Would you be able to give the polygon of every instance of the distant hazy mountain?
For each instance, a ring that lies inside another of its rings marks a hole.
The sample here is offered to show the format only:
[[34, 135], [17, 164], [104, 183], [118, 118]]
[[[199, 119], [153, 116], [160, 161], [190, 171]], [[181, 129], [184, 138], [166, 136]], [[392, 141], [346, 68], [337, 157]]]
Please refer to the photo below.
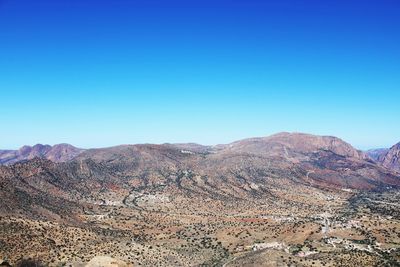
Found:
[[68, 144], [58, 144], [53, 146], [47, 145], [38, 144], [33, 146], [24, 146], [17, 150], [0, 150], [0, 164], [12, 164], [20, 161], [32, 159], [36, 157], [48, 159], [55, 162], [61, 162], [68, 161], [80, 154], [83, 150]]
[[366, 152], [369, 157], [378, 162], [381, 162], [386, 153], [390, 150], [386, 148], [380, 148], [378, 149], [371, 149], [367, 151]]
[[384, 166], [391, 169], [396, 171], [400, 171], [400, 142], [390, 148], [382, 157], [380, 161], [382, 162], [383, 166]]
[[368, 156], [378, 163], [387, 168], [395, 171], [400, 172], [400, 142], [393, 146], [389, 149], [381, 148], [383, 149], [375, 149], [369, 150], [366, 152]]

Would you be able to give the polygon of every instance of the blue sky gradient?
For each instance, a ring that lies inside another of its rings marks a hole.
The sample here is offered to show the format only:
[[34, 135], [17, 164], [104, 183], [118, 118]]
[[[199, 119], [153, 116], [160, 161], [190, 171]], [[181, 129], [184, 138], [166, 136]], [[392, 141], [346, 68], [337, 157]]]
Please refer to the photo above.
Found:
[[242, 138], [267, 135], [282, 131], [293, 131], [338, 136], [359, 148], [389, 147], [400, 140], [400, 2], [395, 0], [301, 1], [297, 0], [251, 1], [192, 1], [118, 0], [112, 1], [70, 0], [46, 1], [0, 0], [0, 148], [17, 148], [25, 144], [45, 143], [52, 144], [65, 142], [82, 147], [101, 147], [127, 143], [195, 142], [206, 144], [226, 143]]

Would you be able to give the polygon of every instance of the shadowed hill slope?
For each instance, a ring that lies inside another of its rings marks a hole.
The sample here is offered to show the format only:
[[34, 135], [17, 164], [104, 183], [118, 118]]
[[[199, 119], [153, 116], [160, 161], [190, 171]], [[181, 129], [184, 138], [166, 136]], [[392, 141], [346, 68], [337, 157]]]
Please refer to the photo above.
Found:
[[400, 172], [400, 143], [395, 144], [397, 145], [392, 146], [382, 158], [381, 161], [384, 167]]

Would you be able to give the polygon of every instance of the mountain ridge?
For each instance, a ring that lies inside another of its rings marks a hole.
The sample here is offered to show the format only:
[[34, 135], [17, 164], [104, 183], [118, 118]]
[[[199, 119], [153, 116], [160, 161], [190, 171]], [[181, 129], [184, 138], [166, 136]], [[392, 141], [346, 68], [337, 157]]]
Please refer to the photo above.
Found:
[[[290, 142], [290, 139], [300, 139], [297, 144], [310, 144], [310, 140], [319, 140], [320, 145], [322, 146], [323, 140], [331, 142], [330, 147], [326, 141], [325, 144], [325, 148], [329, 149], [335, 146], [334, 143], [342, 143], [346, 150], [351, 151], [346, 154], [344, 151], [339, 151], [339, 155], [344, 153], [348, 156], [355, 156], [359, 157], [363, 152], [354, 148], [349, 144], [338, 137], [330, 136], [322, 136], [296, 132], [280, 132], [269, 136], [246, 138], [225, 144], [209, 145], [204, 145], [196, 143], [174, 143], [152, 144], [147, 143], [141, 144], [123, 144], [109, 147], [105, 147], [84, 149], [78, 148], [70, 144], [64, 143], [52, 145], [37, 144], [33, 146], [26, 145], [17, 150], [0, 150], [0, 164], [11, 164], [22, 160], [31, 159], [35, 157], [41, 157], [49, 159], [56, 162], [61, 162], [70, 160], [77, 156], [82, 152], [87, 151], [98, 151], [108, 149], [112, 150], [114, 149], [126, 147], [161, 145], [174, 147], [193, 152], [206, 153], [223, 149], [229, 147], [239, 146], [244, 143], [247, 144], [258, 141], [276, 141], [280, 139], [280, 143], [287, 146], [296, 145], [294, 142]], [[318, 143], [313, 146], [309, 146], [309, 150], [313, 147], [318, 149]], [[63, 149], [68, 151], [64, 151], [64, 155], [56, 156], [61, 153]]]
[[26, 145], [17, 150], [0, 150], [0, 164], [12, 164], [20, 161], [32, 159], [36, 157], [46, 158], [55, 162], [61, 162], [68, 161], [72, 159], [81, 153], [85, 149], [78, 148], [66, 143], [62, 143], [51, 146], [52, 145], [37, 144], [33, 146]]

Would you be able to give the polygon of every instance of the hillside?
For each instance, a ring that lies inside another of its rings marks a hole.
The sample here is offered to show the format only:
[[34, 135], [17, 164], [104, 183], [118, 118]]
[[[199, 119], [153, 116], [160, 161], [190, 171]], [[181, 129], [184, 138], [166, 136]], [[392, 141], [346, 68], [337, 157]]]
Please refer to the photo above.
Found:
[[366, 153], [369, 157], [377, 162], [381, 162], [382, 161], [384, 156], [386, 155], [389, 150], [390, 149], [385, 148], [381, 148], [379, 149], [373, 149], [366, 151]]
[[387, 168], [400, 172], [400, 143], [395, 144], [397, 145], [392, 146], [382, 158], [381, 161], [383, 166], [384, 166]]

